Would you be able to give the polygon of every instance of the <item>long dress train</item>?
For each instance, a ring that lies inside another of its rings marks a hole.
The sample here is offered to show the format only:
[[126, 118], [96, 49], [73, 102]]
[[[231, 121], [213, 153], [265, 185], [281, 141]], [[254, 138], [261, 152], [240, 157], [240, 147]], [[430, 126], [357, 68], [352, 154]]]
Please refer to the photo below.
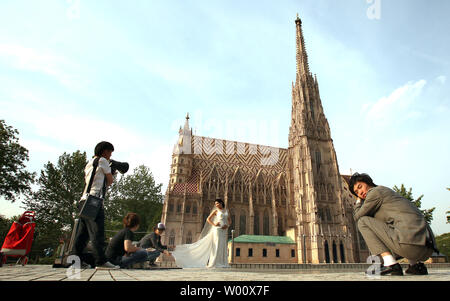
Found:
[[228, 252], [227, 248], [228, 236], [228, 229], [221, 229], [222, 226], [227, 224], [228, 218], [228, 211], [225, 209], [221, 210], [217, 208], [217, 213], [214, 218], [214, 223], [220, 222], [220, 227], [212, 226], [207, 234], [199, 240], [191, 244], [178, 245], [172, 253], [178, 266], [184, 268], [195, 268], [206, 267], [210, 268], [215, 267], [229, 267], [228, 262]]

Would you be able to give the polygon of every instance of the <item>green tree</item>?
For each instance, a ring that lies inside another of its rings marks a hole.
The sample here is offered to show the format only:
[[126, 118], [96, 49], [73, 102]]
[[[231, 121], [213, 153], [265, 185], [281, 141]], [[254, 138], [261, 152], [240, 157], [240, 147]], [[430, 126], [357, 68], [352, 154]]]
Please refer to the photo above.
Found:
[[149, 168], [144, 165], [141, 165], [134, 169], [132, 174], [124, 175], [112, 185], [105, 204], [106, 228], [119, 230], [122, 226], [121, 222], [123, 217], [129, 212], [134, 212], [138, 214], [141, 220], [139, 232], [151, 231], [153, 227], [161, 219], [163, 197], [161, 193], [162, 184], [156, 184], [153, 176]]
[[84, 168], [87, 163], [86, 154], [78, 151], [71, 154], [64, 153], [60, 156], [56, 165], [50, 162], [44, 165], [44, 167], [37, 182], [39, 186], [38, 190], [31, 193], [24, 202], [26, 209], [36, 211], [36, 224], [37, 238], [34, 246], [39, 246], [39, 250], [50, 246], [56, 248], [61, 237], [70, 235], [74, 220], [73, 217], [75, 210], [74, 202], [80, 199], [84, 188]]
[[34, 181], [35, 174], [25, 170], [25, 162], [29, 160], [28, 150], [19, 144], [18, 137], [19, 132], [15, 129], [7, 125], [4, 120], [0, 120], [0, 196], [2, 196], [6, 199], [12, 202], [16, 201], [19, 195], [30, 192], [31, 190], [30, 186]]
[[424, 195], [423, 194], [416, 199], [414, 200], [412, 193], [412, 188], [411, 188], [407, 191], [403, 183], [399, 189], [396, 185], [392, 189], [410, 201], [423, 213], [424, 217], [428, 224], [430, 224], [433, 219], [433, 212], [436, 208], [434, 207], [430, 209], [423, 209], [425, 210], [420, 209], [421, 207], [421, 199], [422, 199]]
[[[447, 223], [450, 223], [450, 215], [447, 215]], [[447, 211], [446, 214], [450, 214], [450, 211]], [[448, 188], [446, 189], [450, 191], [450, 188]]]
[[435, 237], [436, 243], [440, 253], [444, 254], [450, 258], [450, 233], [445, 233], [441, 235]]
[[11, 226], [13, 221], [12, 220], [7, 218], [3, 215], [0, 215], [0, 243], [4, 243], [3, 242]]

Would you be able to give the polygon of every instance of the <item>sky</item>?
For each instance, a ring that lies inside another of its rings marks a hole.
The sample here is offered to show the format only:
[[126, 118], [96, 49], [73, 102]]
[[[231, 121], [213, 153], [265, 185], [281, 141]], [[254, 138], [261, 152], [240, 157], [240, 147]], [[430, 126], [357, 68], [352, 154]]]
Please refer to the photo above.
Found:
[[[38, 173], [48, 161], [55, 163], [60, 155], [81, 150], [91, 156], [97, 142], [104, 140], [114, 143], [113, 159], [129, 162], [132, 169], [142, 164], [150, 168], [157, 183], [163, 183], [163, 193], [168, 185], [172, 150], [187, 112], [195, 135], [287, 148], [291, 111], [291, 90], [295, 75], [295, 20], [297, 13], [301, 19], [311, 73], [317, 75], [322, 103], [329, 123], [341, 174], [367, 172], [378, 185], [411, 187], [415, 199], [423, 194], [422, 208], [436, 207], [432, 224], [435, 234], [450, 232], [445, 212], [450, 210], [450, 182], [448, 178], [450, 145], [450, 38], [449, 1], [395, 0], [312, 0], [254, 1], [221, 0], [155, 1], [82, 0], [0, 1], [0, 118], [19, 131], [20, 143], [29, 150], [28, 170]], [[23, 212], [20, 201], [13, 204], [0, 198], [0, 214], [10, 217]]]

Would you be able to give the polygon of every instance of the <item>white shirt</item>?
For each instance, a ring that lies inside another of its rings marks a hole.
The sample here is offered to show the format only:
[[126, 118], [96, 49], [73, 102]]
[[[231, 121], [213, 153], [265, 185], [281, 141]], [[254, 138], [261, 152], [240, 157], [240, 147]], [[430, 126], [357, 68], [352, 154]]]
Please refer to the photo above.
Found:
[[[111, 173], [111, 168], [109, 165], [110, 163], [104, 157], [100, 157], [92, 185], [91, 187], [90, 194], [100, 196], [102, 191], [105, 175]], [[82, 200], [86, 199], [87, 187], [89, 183], [93, 169], [93, 163], [96, 158], [92, 158], [88, 163], [85, 168], [85, 189], [83, 193]]]

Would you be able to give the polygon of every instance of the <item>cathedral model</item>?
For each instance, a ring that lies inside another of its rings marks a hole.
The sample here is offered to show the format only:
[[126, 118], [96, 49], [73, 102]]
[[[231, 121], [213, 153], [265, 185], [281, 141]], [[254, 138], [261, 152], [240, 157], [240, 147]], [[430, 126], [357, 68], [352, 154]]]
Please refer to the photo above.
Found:
[[161, 221], [166, 224], [165, 244], [174, 245], [196, 242], [208, 215], [212, 209], [216, 198], [223, 199], [232, 217], [232, 224], [229, 230], [234, 229], [235, 237], [243, 234], [254, 235], [283, 236], [288, 235], [294, 239], [298, 263], [348, 263], [365, 261], [367, 249], [355, 226], [352, 214], [352, 205], [355, 201], [348, 189], [347, 181], [349, 177], [340, 175], [337, 158], [330, 132], [330, 128], [322, 107], [317, 78], [310, 73], [302, 30], [302, 23], [298, 15], [296, 19], [296, 79], [292, 86], [292, 112], [289, 133], [289, 145], [287, 149], [219, 139], [193, 135], [188, 114], [183, 128], [180, 127], [179, 138], [173, 149], [169, 184], [165, 196]]

